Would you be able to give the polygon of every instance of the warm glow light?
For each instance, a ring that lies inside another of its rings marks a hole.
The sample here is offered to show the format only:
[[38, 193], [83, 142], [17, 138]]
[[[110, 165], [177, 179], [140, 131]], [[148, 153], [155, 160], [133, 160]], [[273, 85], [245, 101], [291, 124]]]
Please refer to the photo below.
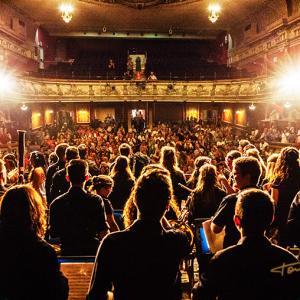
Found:
[[242, 111], [238, 110], [237, 109], [236, 114], [240, 114], [241, 112]]
[[11, 92], [15, 87], [15, 81], [11, 75], [1, 70], [0, 71], [0, 93], [5, 92]]
[[27, 111], [28, 107], [29, 106], [27, 106], [23, 103], [21, 107], [20, 107], [22, 111]]
[[210, 4], [208, 8], [208, 9], [210, 13], [208, 17], [209, 20], [213, 23], [214, 23], [218, 20], [220, 11], [221, 11], [221, 8], [219, 4]]
[[250, 110], [254, 111], [256, 108], [256, 106], [252, 103], [249, 107]]
[[62, 19], [63, 17], [64, 22], [69, 23], [71, 20], [73, 16], [73, 14], [74, 8], [72, 4], [68, 3], [64, 3], [60, 5], [59, 9], [61, 13]]
[[50, 114], [54, 113], [53, 112], [53, 110], [47, 110], [46, 112]]
[[36, 113], [36, 116], [39, 117], [41, 116], [41, 113]]
[[288, 109], [291, 107], [291, 104], [287, 101], [284, 105], [285, 108]]

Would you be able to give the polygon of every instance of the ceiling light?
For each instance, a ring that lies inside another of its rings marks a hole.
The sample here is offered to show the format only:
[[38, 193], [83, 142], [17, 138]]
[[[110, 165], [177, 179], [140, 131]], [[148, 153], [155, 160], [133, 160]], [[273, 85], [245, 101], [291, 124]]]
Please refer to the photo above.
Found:
[[291, 107], [291, 104], [287, 101], [284, 105], [285, 108], [288, 109]]
[[60, 5], [59, 9], [61, 13], [62, 19], [65, 21], [63, 22], [69, 23], [71, 20], [73, 16], [73, 14], [74, 8], [72, 4], [68, 3], [64, 3]]
[[250, 110], [254, 111], [256, 108], [256, 106], [252, 103], [249, 107]]
[[208, 19], [213, 23], [214, 23], [218, 20], [220, 11], [221, 11], [221, 8], [219, 4], [210, 4], [208, 8], [209, 12], [209, 14]]

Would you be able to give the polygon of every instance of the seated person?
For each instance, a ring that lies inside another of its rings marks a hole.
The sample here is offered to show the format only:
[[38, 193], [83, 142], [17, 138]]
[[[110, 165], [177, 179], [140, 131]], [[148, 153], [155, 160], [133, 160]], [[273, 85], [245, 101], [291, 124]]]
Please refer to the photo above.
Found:
[[299, 299], [300, 291], [300, 281], [299, 262], [293, 254], [282, 248], [271, 243], [264, 234], [274, 218], [274, 208], [272, 198], [266, 193], [257, 189], [247, 189], [240, 193], [235, 208], [234, 222], [241, 235], [241, 239], [238, 244], [217, 252], [211, 261], [206, 272], [201, 276], [201, 280], [195, 287], [193, 293], [193, 300], [212, 299], [227, 300], [243, 299], [247, 300], [274, 299]]
[[6, 192], [0, 202], [0, 264], [1, 268], [0, 277], [0, 299], [11, 299], [20, 300], [25, 299], [38, 300], [42, 299], [49, 300], [63, 300], [68, 298], [68, 284], [67, 280], [60, 271], [60, 266], [55, 251], [44, 239], [46, 228], [46, 215], [45, 208], [39, 195], [33, 188], [27, 185], [19, 185], [13, 187]]
[[114, 217], [114, 210], [111, 203], [108, 199], [108, 197], [112, 191], [114, 182], [112, 178], [110, 176], [104, 175], [100, 175], [98, 176], [94, 176], [92, 179], [92, 184], [89, 191], [93, 191], [103, 199], [104, 203], [105, 211], [108, 223], [110, 228], [110, 232], [118, 231], [120, 229], [119, 228]]
[[155, 75], [153, 71], [151, 71], [149, 77], [148, 75], [148, 80], [151, 80], [149, 81], [153, 80], [157, 80], [157, 76]]
[[86, 161], [78, 159], [72, 159], [67, 166], [67, 180], [70, 181], [71, 187], [68, 192], [56, 198], [50, 205], [50, 213], [49, 217], [50, 233], [51, 238], [59, 238], [61, 243], [61, 253], [63, 256], [86, 255], [95, 255], [100, 241], [107, 233], [108, 227], [102, 198], [98, 195], [87, 193], [83, 188], [85, 182], [88, 178], [88, 165]]
[[138, 216], [136, 221], [126, 230], [109, 234], [102, 242], [97, 255], [91, 283], [87, 298], [88, 300], [101, 299], [106, 299], [108, 291], [111, 291], [111, 284], [114, 288], [114, 299], [118, 300], [122, 299], [165, 300], [181, 299], [181, 292], [178, 285], [179, 273], [179, 265], [181, 261], [190, 251], [189, 243], [187, 237], [184, 233], [173, 230], [165, 230], [162, 225], [161, 221], [168, 207], [173, 196], [172, 189], [172, 184], [169, 176], [158, 170], [154, 170], [145, 173], [140, 176], [133, 191], [133, 199], [138, 211]]

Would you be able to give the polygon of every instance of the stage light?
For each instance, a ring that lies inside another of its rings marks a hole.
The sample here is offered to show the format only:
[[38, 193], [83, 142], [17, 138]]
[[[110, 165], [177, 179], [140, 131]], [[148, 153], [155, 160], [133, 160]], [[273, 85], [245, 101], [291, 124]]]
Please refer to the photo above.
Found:
[[7, 92], [11, 92], [15, 87], [15, 79], [9, 74], [3, 71], [0, 71], [0, 93]]

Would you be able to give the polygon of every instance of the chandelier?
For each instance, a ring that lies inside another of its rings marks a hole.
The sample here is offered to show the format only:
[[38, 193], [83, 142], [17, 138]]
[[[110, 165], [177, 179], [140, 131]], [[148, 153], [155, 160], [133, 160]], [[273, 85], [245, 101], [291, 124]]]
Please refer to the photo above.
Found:
[[220, 11], [221, 11], [221, 8], [219, 4], [210, 4], [208, 8], [209, 14], [208, 19], [213, 23], [214, 23], [218, 20]]
[[73, 16], [73, 14], [74, 8], [72, 4], [66, 3], [64, 3], [60, 5], [59, 9], [61, 13], [62, 19], [63, 19], [65, 23], [69, 23], [71, 20]]
[[253, 103], [252, 101], [252, 103], [249, 107], [250, 110], [254, 111], [256, 108], [256, 107]]

